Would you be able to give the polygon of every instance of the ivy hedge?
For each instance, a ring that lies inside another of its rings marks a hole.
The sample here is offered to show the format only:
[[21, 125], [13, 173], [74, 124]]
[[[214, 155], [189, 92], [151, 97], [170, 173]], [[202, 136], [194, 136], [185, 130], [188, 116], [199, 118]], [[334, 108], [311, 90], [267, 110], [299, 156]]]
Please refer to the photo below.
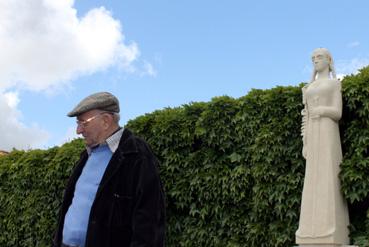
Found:
[[[300, 130], [302, 104], [300, 87], [278, 87], [267, 90], [251, 90], [246, 96], [236, 99], [227, 96], [217, 97], [206, 103], [192, 103], [176, 108], [169, 108], [141, 116], [129, 122], [126, 126], [148, 141], [161, 162], [160, 171], [167, 197], [167, 246], [180, 247], [195, 246], [234, 247], [238, 246], [257, 247], [280, 247], [293, 246], [297, 229], [305, 163], [301, 155], [302, 145]], [[55, 147], [47, 150], [13, 151], [7, 156], [0, 157], [0, 246], [50, 246], [65, 183], [83, 147], [82, 140], [76, 140], [59, 147]], [[345, 77], [342, 83], [344, 107], [340, 127], [344, 158], [340, 175], [343, 193], [349, 202], [351, 223], [351, 243], [369, 247], [369, 67], [361, 70], [359, 74]]]

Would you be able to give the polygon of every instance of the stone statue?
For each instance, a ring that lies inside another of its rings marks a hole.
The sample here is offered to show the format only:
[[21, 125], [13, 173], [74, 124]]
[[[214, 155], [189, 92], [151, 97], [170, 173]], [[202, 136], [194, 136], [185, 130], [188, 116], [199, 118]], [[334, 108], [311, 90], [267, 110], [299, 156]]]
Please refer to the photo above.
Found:
[[303, 150], [303, 156], [306, 160], [306, 169], [302, 196], [299, 227], [296, 233], [296, 243], [302, 246], [339, 246], [349, 244], [349, 233], [348, 228], [349, 222], [347, 206], [345, 201], [340, 191], [340, 182], [338, 177], [342, 155], [338, 122], [340, 120], [342, 112], [342, 103], [341, 86], [340, 82], [336, 77], [332, 58], [328, 50], [324, 48], [317, 48], [312, 55], [312, 60], [314, 68], [311, 82], [302, 88], [304, 108], [302, 112], [303, 119], [302, 124]]

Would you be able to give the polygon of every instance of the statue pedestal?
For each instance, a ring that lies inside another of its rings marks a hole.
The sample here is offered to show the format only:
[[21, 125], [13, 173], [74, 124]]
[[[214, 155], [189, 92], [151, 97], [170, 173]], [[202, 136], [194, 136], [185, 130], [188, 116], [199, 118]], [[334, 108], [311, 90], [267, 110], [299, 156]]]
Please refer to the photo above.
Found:
[[304, 245], [299, 245], [295, 247], [358, 247], [360, 246], [352, 245], [344, 245], [328, 244], [306, 244], [308, 245], [302, 244]]

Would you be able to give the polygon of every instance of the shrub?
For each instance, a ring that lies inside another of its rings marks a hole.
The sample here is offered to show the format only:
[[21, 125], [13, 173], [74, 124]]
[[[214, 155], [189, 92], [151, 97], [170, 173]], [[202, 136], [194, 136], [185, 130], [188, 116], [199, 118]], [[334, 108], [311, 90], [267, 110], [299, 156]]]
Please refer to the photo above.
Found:
[[[300, 135], [301, 111], [301, 85], [296, 87], [278, 87], [267, 90], [251, 90], [246, 96], [236, 99], [225, 96], [213, 98], [210, 102], [193, 103], [174, 108], [169, 108], [141, 116], [129, 122], [126, 126], [149, 142], [160, 161], [160, 171], [167, 197], [167, 246], [218, 246], [227, 247], [246, 246], [264, 247], [293, 246], [297, 229], [305, 163], [301, 155], [302, 143]], [[48, 150], [13, 151], [8, 155], [0, 158], [0, 246], [50, 246], [65, 183], [84, 146], [80, 139]], [[351, 241], [362, 246], [369, 246], [369, 213], [368, 209], [369, 175], [369, 86], [369, 68], [363, 68], [359, 74], [346, 77], [342, 83], [344, 108], [340, 126], [344, 158], [340, 175], [343, 193], [350, 205], [351, 229]]]

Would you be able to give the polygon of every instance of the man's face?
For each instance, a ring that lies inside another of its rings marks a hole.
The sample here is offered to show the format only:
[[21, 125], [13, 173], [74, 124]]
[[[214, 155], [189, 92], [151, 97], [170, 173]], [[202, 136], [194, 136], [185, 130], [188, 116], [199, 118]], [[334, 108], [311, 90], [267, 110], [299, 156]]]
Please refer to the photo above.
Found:
[[92, 110], [87, 112], [86, 112], [78, 116], [77, 117], [77, 128], [76, 130], [77, 134], [81, 134], [85, 140], [85, 144], [90, 147], [94, 146], [98, 144], [102, 141], [103, 131], [104, 131], [103, 124], [102, 112], [98, 110]]

